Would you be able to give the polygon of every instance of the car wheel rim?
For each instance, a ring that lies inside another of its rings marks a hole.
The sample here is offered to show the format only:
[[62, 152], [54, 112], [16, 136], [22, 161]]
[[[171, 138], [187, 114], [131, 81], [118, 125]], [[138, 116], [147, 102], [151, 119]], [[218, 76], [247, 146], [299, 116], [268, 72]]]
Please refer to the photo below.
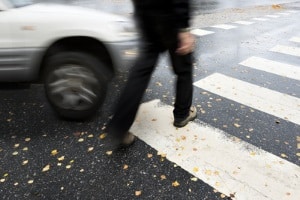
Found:
[[65, 65], [56, 69], [49, 75], [48, 84], [48, 93], [53, 103], [57, 106], [64, 109], [81, 110], [86, 110], [92, 107], [96, 102], [98, 98], [95, 90], [99, 90], [100, 85], [98, 80], [93, 72], [85, 67], [77, 65]]

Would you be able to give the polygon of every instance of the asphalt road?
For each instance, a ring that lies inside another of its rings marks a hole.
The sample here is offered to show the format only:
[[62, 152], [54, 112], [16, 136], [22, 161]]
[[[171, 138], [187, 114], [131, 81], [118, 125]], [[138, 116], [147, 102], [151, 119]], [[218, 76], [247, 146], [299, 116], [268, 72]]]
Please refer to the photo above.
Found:
[[[135, 133], [139, 138], [135, 145], [126, 150], [111, 153], [110, 145], [106, 138], [102, 138], [103, 129], [111, 116], [114, 104], [126, 79], [126, 74], [116, 77], [110, 86], [110, 91], [103, 107], [95, 117], [86, 122], [74, 122], [61, 120], [53, 113], [45, 98], [42, 85], [0, 84], [0, 196], [4, 199], [161, 199], [253, 199], [249, 194], [257, 195], [255, 199], [297, 199], [299, 190], [300, 142], [299, 105], [300, 92], [299, 81], [299, 21], [300, 11], [299, 2], [275, 8], [270, 6], [228, 9], [205, 15], [195, 16], [193, 26], [197, 39], [197, 47], [195, 51], [194, 90], [194, 103], [199, 111], [198, 119], [184, 130], [200, 138], [202, 143], [192, 150], [198, 157], [185, 157], [189, 153], [163, 155], [174, 146], [170, 142], [172, 134], [178, 130], [166, 127], [167, 136], [146, 120], [146, 115], [139, 115], [134, 127]], [[144, 105], [155, 99], [159, 100], [163, 106], [151, 110], [151, 114], [157, 116], [152, 122], [160, 121], [163, 115], [160, 109], [168, 110], [174, 100], [173, 86], [175, 79], [166, 56], [162, 56], [143, 100]], [[195, 140], [189, 142], [185, 132], [175, 138], [176, 142], [186, 141], [185, 145], [199, 145]], [[228, 143], [227, 149], [219, 152], [212, 148], [216, 143], [221, 146]], [[260, 178], [273, 180], [261, 188]], [[245, 166], [252, 158], [258, 159], [251, 165]], [[256, 182], [247, 182], [250, 176], [257, 178]], [[219, 135], [211, 143], [208, 139], [213, 135]], [[198, 163], [196, 167], [189, 168], [189, 163]], [[231, 175], [231, 179], [224, 175], [227, 171]], [[241, 184], [243, 189], [236, 186], [231, 183]], [[256, 171], [251, 169], [262, 169], [262, 174]], [[244, 159], [245, 167], [238, 159]], [[242, 173], [243, 167], [250, 170]], [[267, 189], [277, 186], [273, 191]], [[234, 152], [231, 147], [237, 147]], [[205, 131], [198, 131], [208, 127]], [[212, 156], [206, 153], [213, 152]], [[283, 179], [280, 174], [286, 175]], [[280, 70], [282, 66], [286, 69]]]

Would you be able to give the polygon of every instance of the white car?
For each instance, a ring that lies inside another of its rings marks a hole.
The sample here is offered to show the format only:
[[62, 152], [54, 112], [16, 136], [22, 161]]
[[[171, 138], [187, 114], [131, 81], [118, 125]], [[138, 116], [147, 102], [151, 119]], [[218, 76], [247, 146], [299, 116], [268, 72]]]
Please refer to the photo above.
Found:
[[106, 94], [107, 84], [116, 72], [129, 67], [132, 62], [136, 57], [136, 50], [138, 43], [138, 36], [132, 19], [122, 16], [85, 8], [59, 4], [45, 3], [34, 3], [29, 0], [0, 0], [0, 82], [30, 82], [38, 80], [44, 83], [47, 98], [54, 109], [60, 116], [71, 119], [84, 119], [94, 114], [102, 104]]

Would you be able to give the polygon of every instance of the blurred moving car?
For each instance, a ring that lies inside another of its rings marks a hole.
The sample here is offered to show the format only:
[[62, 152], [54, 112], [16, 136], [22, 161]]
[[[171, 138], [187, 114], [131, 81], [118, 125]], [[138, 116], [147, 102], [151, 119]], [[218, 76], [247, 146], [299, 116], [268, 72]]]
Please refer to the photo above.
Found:
[[25, 82], [42, 81], [44, 85], [46, 96], [54, 110], [62, 117], [70, 119], [84, 119], [94, 114], [102, 104], [106, 95], [107, 85], [115, 73], [130, 65], [131, 61], [135, 59], [136, 55], [135, 49], [138, 43], [138, 38], [133, 21], [123, 16], [103, 12], [86, 8], [50, 3], [35, 3], [30, 0], [0, 0], [0, 82]]

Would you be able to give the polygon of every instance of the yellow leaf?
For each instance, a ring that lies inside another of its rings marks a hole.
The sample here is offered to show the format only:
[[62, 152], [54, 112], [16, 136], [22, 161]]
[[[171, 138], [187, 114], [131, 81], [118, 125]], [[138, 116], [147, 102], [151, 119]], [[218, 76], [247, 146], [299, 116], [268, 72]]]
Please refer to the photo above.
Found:
[[22, 165], [24, 165], [28, 164], [28, 160], [24, 160], [22, 163]]
[[128, 169], [128, 165], [125, 164], [123, 167], [124, 170]]
[[18, 152], [16, 151], [11, 154], [15, 156], [18, 155]]
[[66, 169], [70, 169], [71, 167], [71, 165], [67, 165], [66, 168]]
[[210, 170], [205, 170], [205, 174], [208, 175], [212, 175], [212, 171]]
[[160, 176], [161, 180], [165, 180], [166, 178], [166, 176], [164, 175], [162, 175]]
[[50, 165], [49, 164], [45, 166], [42, 170], [42, 172], [45, 172], [49, 170], [50, 169]]
[[90, 138], [95, 137], [93, 136], [95, 135], [91, 134], [87, 136], [89, 137], [87, 138]]
[[135, 191], [135, 196], [140, 196], [142, 193], [142, 191]]
[[198, 178], [194, 177], [190, 179], [195, 182], [196, 180], [197, 182]]
[[84, 140], [85, 139], [82, 138], [78, 139], [78, 142], [83, 142]]
[[225, 194], [221, 194], [220, 196], [221, 198], [225, 198], [227, 196]]
[[281, 156], [281, 157], [285, 158], [289, 158], [288, 157], [287, 155], [282, 153]]
[[147, 157], [150, 158], [154, 155], [153, 154], [149, 154], [148, 152]]
[[100, 139], [104, 139], [106, 136], [106, 134], [104, 133], [99, 136]]
[[63, 161], [65, 158], [65, 156], [62, 156], [58, 158], [58, 161]]
[[1, 183], [5, 182], [5, 179], [3, 178], [1, 179], [0, 180]]
[[24, 151], [28, 151], [28, 147], [24, 147], [23, 150]]
[[193, 170], [194, 172], [198, 172], [199, 170], [199, 168], [198, 167], [194, 167]]
[[239, 123], [234, 123], [234, 126], [238, 128], [242, 125], [237, 124]]
[[15, 148], [19, 147], [19, 144], [15, 144], [14, 147]]
[[113, 151], [107, 151], [106, 154], [108, 155], [112, 155]]
[[35, 181], [31, 180], [30, 180], [29, 179], [28, 184], [31, 184]]
[[30, 138], [25, 138], [25, 141], [28, 142], [32, 139]]
[[300, 157], [300, 153], [296, 153], [297, 156]]
[[173, 188], [174, 187], [178, 187], [180, 185], [179, 182], [176, 181], [172, 183]]
[[251, 151], [250, 154], [251, 156], [255, 156], [256, 154], [256, 152]]
[[58, 154], [58, 151], [56, 149], [51, 151], [51, 155], [54, 156]]
[[89, 147], [88, 150], [88, 152], [90, 152], [94, 150], [94, 147]]

